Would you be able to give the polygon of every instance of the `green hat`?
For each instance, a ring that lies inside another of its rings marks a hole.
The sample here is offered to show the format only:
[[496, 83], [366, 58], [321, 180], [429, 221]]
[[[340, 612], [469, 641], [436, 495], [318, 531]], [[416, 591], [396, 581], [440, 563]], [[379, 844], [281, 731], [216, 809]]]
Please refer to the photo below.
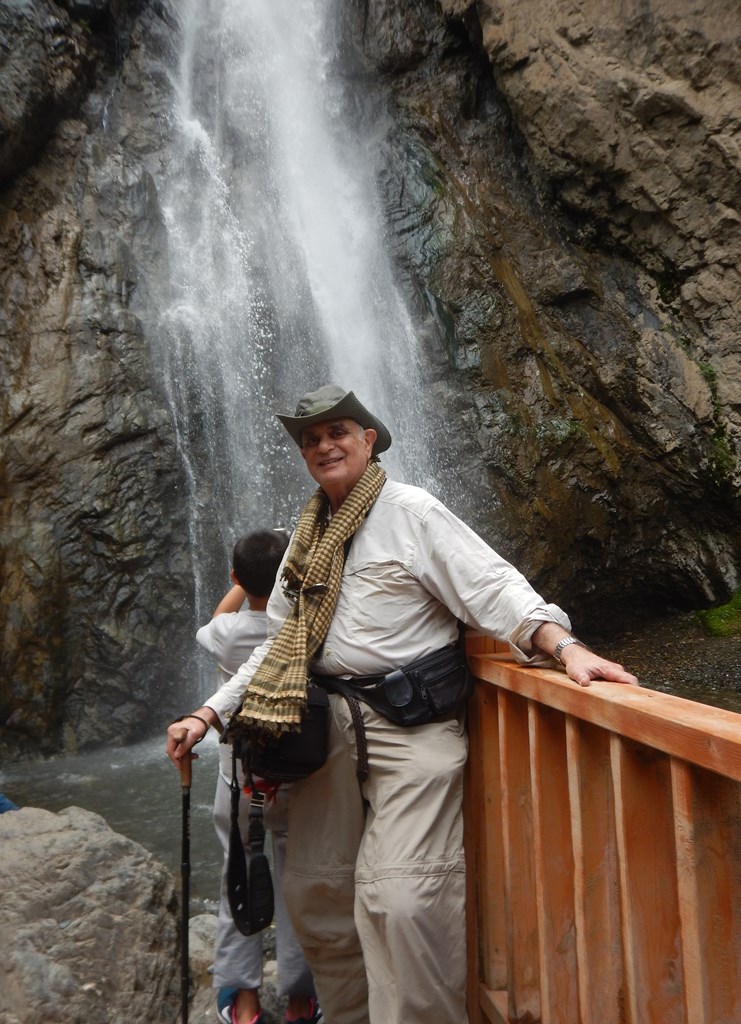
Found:
[[302, 447], [302, 431], [314, 424], [331, 419], [351, 419], [360, 424], [362, 428], [376, 430], [377, 436], [371, 455], [376, 456], [390, 447], [392, 440], [388, 429], [360, 403], [352, 391], [348, 392], [336, 385], [330, 384], [304, 395], [298, 402], [295, 415], [277, 414], [278, 418], [299, 447]]

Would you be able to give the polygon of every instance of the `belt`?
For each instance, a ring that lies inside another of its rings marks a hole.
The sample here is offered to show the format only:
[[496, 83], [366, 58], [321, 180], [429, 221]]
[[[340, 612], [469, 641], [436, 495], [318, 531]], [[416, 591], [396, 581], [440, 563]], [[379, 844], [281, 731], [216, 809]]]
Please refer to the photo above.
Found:
[[336, 680], [354, 686], [364, 687], [374, 685], [383, 681], [387, 675], [339, 677], [311, 673], [311, 681], [320, 686], [327, 688], [331, 688], [332, 683]]

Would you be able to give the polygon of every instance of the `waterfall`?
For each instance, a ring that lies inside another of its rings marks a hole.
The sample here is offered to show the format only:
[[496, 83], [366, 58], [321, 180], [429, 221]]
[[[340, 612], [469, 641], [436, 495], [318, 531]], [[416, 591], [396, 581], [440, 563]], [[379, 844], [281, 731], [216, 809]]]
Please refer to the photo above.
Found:
[[[424, 430], [425, 388], [416, 334], [384, 244], [384, 225], [375, 184], [372, 134], [352, 131], [343, 114], [348, 105], [333, 37], [334, 0], [182, 0], [175, 13], [179, 27], [179, 58], [172, 82], [173, 144], [168, 166], [157, 185], [168, 234], [170, 278], [162, 292], [159, 344], [166, 385], [190, 490], [192, 547], [196, 555], [196, 614], [200, 622], [210, 614], [214, 593], [203, 595], [204, 582], [216, 573], [213, 557], [227, 559], [236, 536], [256, 526], [291, 525], [311, 486], [296, 449], [275, 419], [274, 412], [292, 412], [299, 395], [331, 380], [352, 391], [390, 427], [395, 443], [382, 462], [392, 476], [435, 489], [435, 475]], [[217, 587], [227, 582], [222, 561]]]

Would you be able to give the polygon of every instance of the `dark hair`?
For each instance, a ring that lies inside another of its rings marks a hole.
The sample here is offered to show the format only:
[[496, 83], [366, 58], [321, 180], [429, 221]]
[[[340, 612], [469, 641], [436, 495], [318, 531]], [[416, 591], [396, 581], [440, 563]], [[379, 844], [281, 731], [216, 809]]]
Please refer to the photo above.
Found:
[[288, 536], [283, 530], [262, 530], [241, 537], [236, 543], [233, 550], [232, 565], [238, 582], [246, 592], [256, 597], [261, 597], [269, 595], [273, 587], [280, 562], [288, 545]]

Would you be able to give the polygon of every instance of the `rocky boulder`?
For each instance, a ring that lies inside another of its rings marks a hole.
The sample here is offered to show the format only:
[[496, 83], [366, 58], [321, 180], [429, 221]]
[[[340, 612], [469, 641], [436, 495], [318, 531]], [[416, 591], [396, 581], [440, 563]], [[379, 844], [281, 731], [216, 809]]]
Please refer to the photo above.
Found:
[[179, 999], [178, 911], [173, 879], [167, 869], [136, 843], [112, 831], [101, 817], [73, 806], [57, 814], [29, 807], [0, 814], [0, 885], [3, 895], [0, 907], [0, 1024], [44, 1024], [48, 1022], [107, 1021], [111, 1024], [128, 1024], [132, 1021], [172, 1024], [178, 1019]]

